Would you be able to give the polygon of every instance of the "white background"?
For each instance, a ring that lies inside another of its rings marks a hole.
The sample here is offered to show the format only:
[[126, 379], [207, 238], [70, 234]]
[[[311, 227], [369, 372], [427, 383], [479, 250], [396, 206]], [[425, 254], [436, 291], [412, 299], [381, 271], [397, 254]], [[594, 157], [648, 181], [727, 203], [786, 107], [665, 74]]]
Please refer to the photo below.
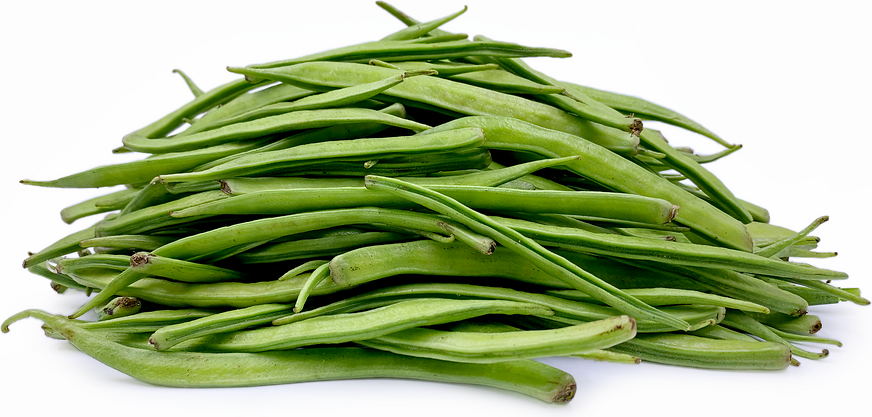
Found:
[[[745, 149], [709, 166], [738, 196], [768, 208], [775, 223], [798, 230], [824, 213], [833, 219], [815, 233], [823, 239], [821, 250], [838, 250], [839, 257], [813, 263], [852, 274], [848, 284], [869, 294], [869, 191], [870, 87], [869, 74], [870, 8], [867, 2], [656, 2], [459, 1], [421, 2], [398, 0], [394, 4], [422, 21], [444, 16], [468, 4], [471, 10], [444, 29], [532, 45], [563, 48], [576, 54], [571, 59], [532, 59], [531, 64], [555, 77], [595, 87], [637, 95], [682, 112]], [[28, 274], [18, 266], [28, 250], [35, 251], [93, 221], [86, 218], [69, 227], [59, 220], [59, 209], [106, 191], [46, 189], [17, 184], [18, 179], [51, 179], [95, 166], [131, 159], [109, 153], [125, 134], [153, 121], [192, 98], [172, 68], [185, 69], [204, 90], [234, 79], [223, 67], [271, 61], [379, 38], [404, 26], [369, 1], [139, 2], [4, 2], [0, 27], [0, 125], [2, 130], [0, 272], [0, 319], [29, 307], [69, 314], [85, 301], [83, 296], [55, 295], [44, 279]], [[0, 336], [0, 376], [4, 414], [20, 407], [63, 415], [206, 415], [347, 413], [400, 415], [585, 415], [626, 414], [727, 416], [735, 413], [826, 415], [868, 411], [870, 363], [870, 308], [844, 304], [812, 310], [824, 319], [821, 335], [843, 340], [844, 348], [831, 348], [831, 357], [778, 372], [733, 372], [696, 370], [647, 364], [632, 366], [572, 360], [546, 360], [576, 376], [579, 394], [570, 405], [556, 406], [492, 389], [421, 382], [387, 380], [331, 382], [243, 389], [171, 389], [147, 386], [98, 363], [64, 343], [44, 338], [35, 320], [17, 323], [10, 334]], [[718, 151], [718, 145], [677, 129], [662, 128], [672, 143], [691, 145], [701, 152]]]

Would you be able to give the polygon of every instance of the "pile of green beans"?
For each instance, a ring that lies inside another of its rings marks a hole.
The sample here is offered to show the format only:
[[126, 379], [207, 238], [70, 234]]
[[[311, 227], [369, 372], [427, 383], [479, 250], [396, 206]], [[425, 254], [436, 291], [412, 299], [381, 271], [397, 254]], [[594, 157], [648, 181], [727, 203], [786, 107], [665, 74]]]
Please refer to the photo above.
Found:
[[[88, 355], [135, 378], [158, 385], [185, 387], [227, 387], [375, 377], [420, 379], [497, 387], [552, 402], [570, 402], [577, 388], [571, 375], [533, 360], [553, 355], [632, 364], [642, 361], [709, 369], [776, 370], [830, 354], [797, 347], [796, 342], [842, 345], [836, 340], [814, 336], [823, 326], [819, 317], [808, 312], [816, 305], [846, 302], [869, 305], [858, 289], [842, 286], [847, 274], [790, 260], [836, 256], [815, 250], [820, 239], [809, 235], [828, 218], [821, 217], [799, 232], [772, 225], [767, 210], [738, 197], [703, 165], [731, 154], [740, 148], [677, 112], [641, 99], [558, 80], [529, 67], [521, 57], [570, 57], [570, 52], [449, 33], [438, 28], [466, 11], [421, 23], [386, 3], [377, 4], [409, 27], [379, 40], [264, 64], [227, 67], [243, 77], [205, 92], [179, 70], [195, 98], [156, 122], [125, 135], [115, 153], [145, 153], [141, 160], [97, 167], [50, 181], [22, 180], [24, 184], [61, 188], [119, 187], [60, 211], [66, 224], [102, 214], [92, 225], [27, 256], [22, 266], [49, 281], [56, 292], [83, 291], [92, 298], [68, 317], [30, 309], [7, 319], [1, 329], [26, 316], [41, 320], [47, 336], [68, 341]], [[644, 123], [650, 120], [670, 124], [707, 137], [726, 148], [711, 156], [672, 146]], [[96, 321], [80, 319], [94, 310]]]

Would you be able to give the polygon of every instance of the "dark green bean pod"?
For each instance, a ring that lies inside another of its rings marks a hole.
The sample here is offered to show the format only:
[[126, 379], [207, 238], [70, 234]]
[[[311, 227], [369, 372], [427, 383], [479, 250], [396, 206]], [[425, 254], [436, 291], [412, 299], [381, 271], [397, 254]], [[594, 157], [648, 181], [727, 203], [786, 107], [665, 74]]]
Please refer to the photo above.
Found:
[[[429, 185], [425, 187], [449, 196], [468, 206], [476, 209], [568, 214], [606, 217], [621, 220], [630, 220], [658, 225], [670, 222], [678, 209], [670, 203], [662, 200], [626, 194], [595, 192], [537, 191], [471, 186]], [[352, 188], [310, 188], [261, 191], [194, 206], [184, 210], [172, 212], [174, 217], [203, 216], [226, 214], [249, 214], [274, 215], [336, 208], [370, 206], [404, 208], [415, 207], [414, 203], [392, 195], [360, 187]]]
[[199, 165], [225, 156], [259, 148], [265, 144], [267, 140], [257, 140], [245, 142], [237, 142], [184, 152], [162, 154], [140, 160], [125, 163], [102, 166], [54, 180], [48, 181], [41, 181], [21, 180], [24, 184], [48, 187], [67, 188], [91, 188], [112, 186], [124, 184], [132, 184], [147, 183], [159, 175], [187, 171]]
[[480, 147], [484, 140], [484, 135], [480, 129], [457, 129], [434, 137], [429, 140], [424, 136], [404, 136], [388, 138], [366, 138], [299, 145], [292, 148], [247, 155], [226, 163], [204, 171], [159, 176], [155, 179], [165, 182], [220, 180], [228, 177], [243, 176], [337, 160], [386, 158], [433, 153], [442, 153]]
[[647, 334], [638, 336], [632, 340], [615, 346], [607, 350], [639, 357], [646, 361], [672, 365], [711, 369], [754, 370], [780, 370], [786, 368], [790, 362], [791, 350], [780, 343], [732, 340], [720, 340], [680, 334]]
[[105, 195], [96, 197], [65, 208], [61, 212], [61, 218], [65, 223], [70, 224], [81, 218], [101, 213], [123, 209], [135, 196], [140, 191], [137, 189], [125, 189]]
[[[363, 123], [359, 124], [344, 125], [306, 130], [275, 141], [271, 141], [253, 149], [225, 156], [196, 166], [192, 171], [203, 171], [247, 155], [279, 150], [310, 143], [367, 137], [387, 129], [389, 126], [379, 123]], [[384, 108], [378, 111], [406, 119], [406, 108], [398, 102]]]
[[164, 353], [131, 348], [107, 341], [80, 327], [62, 316], [55, 316], [36, 310], [28, 310], [12, 317], [3, 323], [2, 330], [8, 333], [8, 326], [16, 320], [26, 317], [35, 317], [47, 324], [88, 355], [132, 377], [156, 385], [182, 387], [222, 387], [268, 385], [324, 380], [390, 377], [483, 385], [517, 392], [550, 402], [568, 402], [574, 396], [576, 385], [571, 375], [535, 361], [515, 361], [497, 364], [466, 364], [407, 357], [366, 349], [344, 348], [324, 348], [261, 353], [217, 353], [178, 352]]
[[80, 246], [84, 248], [102, 247], [109, 248], [127, 249], [151, 251], [178, 239], [175, 237], [170, 237], [143, 235], [113, 235], [115, 236], [96, 237], [80, 241]]

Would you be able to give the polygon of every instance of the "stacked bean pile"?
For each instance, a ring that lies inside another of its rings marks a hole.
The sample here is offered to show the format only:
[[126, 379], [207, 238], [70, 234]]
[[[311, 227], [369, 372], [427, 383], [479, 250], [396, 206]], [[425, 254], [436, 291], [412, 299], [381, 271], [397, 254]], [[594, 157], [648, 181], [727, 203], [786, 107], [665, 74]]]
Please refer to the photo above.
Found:
[[[33, 185], [68, 188], [127, 186], [121, 190], [68, 207], [60, 213], [67, 223], [99, 213], [110, 213], [93, 226], [71, 235], [28, 257], [23, 266], [49, 280], [58, 292], [74, 289], [96, 294], [69, 318], [31, 309], [8, 319], [3, 328], [24, 316], [43, 319], [47, 335], [68, 340], [89, 355], [138, 379], [169, 386], [244, 386], [345, 378], [390, 377], [424, 379], [494, 386], [557, 402], [570, 401], [576, 389], [571, 375], [529, 359], [557, 355], [628, 363], [651, 362], [717, 369], [782, 369], [800, 358], [819, 359], [828, 354], [800, 349], [792, 342], [839, 343], [812, 335], [822, 326], [808, 306], [846, 301], [868, 305], [857, 290], [830, 284], [847, 274], [788, 261], [792, 257], [823, 257], [811, 232], [827, 218], [820, 218], [798, 233], [770, 224], [766, 210], [737, 198], [702, 165], [739, 150], [685, 116], [646, 101], [557, 80], [528, 67], [519, 57], [569, 57], [566, 51], [524, 46], [445, 32], [437, 28], [463, 12], [422, 24], [385, 3], [379, 4], [410, 27], [379, 40], [285, 61], [228, 69], [245, 77], [203, 93], [186, 77], [195, 99], [160, 120], [125, 137], [118, 151], [152, 154], [143, 160], [95, 168], [52, 181], [22, 181]], [[669, 145], [657, 132], [642, 125], [642, 119], [666, 122], [706, 136], [725, 146], [721, 153], [701, 156]], [[98, 322], [74, 320], [94, 308]]]

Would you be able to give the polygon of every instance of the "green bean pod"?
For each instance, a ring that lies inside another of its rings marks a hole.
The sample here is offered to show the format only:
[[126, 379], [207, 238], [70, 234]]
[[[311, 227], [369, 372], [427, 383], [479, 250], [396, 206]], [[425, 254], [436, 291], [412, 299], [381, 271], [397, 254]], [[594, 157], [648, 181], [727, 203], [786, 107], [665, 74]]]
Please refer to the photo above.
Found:
[[458, 129], [433, 137], [429, 140], [423, 136], [406, 136], [387, 138], [370, 138], [305, 144], [286, 149], [247, 155], [226, 163], [204, 171], [160, 176], [156, 179], [165, 182], [219, 180], [229, 177], [250, 175], [273, 170], [307, 165], [339, 159], [360, 159], [387, 158], [420, 154], [448, 152], [480, 147], [484, 140], [484, 135], [480, 129]]
[[241, 330], [269, 323], [278, 318], [285, 316], [293, 310], [293, 305], [283, 304], [262, 304], [249, 307], [227, 311], [176, 324], [171, 324], [156, 330], [149, 338], [149, 343], [154, 346], [161, 346], [161, 349], [165, 350], [182, 342], [204, 336]]
[[408, 234], [389, 232], [362, 232], [349, 235], [327, 236], [318, 238], [297, 240], [265, 245], [236, 255], [231, 259], [244, 264], [267, 263], [326, 256], [335, 256], [357, 248], [368, 246], [399, 242], [415, 239], [415, 237]]
[[790, 362], [792, 352], [785, 346], [777, 343], [767, 342], [710, 339], [696, 336], [677, 334], [645, 334], [607, 350], [639, 357], [645, 361], [673, 365], [711, 369], [752, 370], [780, 370], [786, 368]]
[[[637, 221], [659, 225], [670, 222], [678, 208], [666, 201], [633, 195], [597, 192], [534, 191], [472, 186], [426, 185], [430, 189], [447, 195], [466, 205], [476, 209], [569, 214]], [[172, 213], [173, 217], [204, 216], [226, 214], [251, 214], [274, 215], [318, 210], [367, 206], [410, 208], [416, 205], [399, 197], [361, 187], [353, 188], [311, 188], [261, 191], [203, 204]]]
[[236, 271], [211, 265], [202, 264], [159, 256], [146, 252], [139, 252], [130, 257], [130, 268], [139, 273], [151, 276], [167, 278], [177, 281], [195, 283], [201, 283], [244, 280], [246, 275]]
[[196, 150], [200, 148], [253, 139], [265, 136], [297, 130], [326, 127], [345, 124], [370, 123], [376, 122], [417, 131], [426, 130], [429, 126], [377, 111], [368, 109], [345, 108], [341, 109], [303, 110], [234, 124], [211, 130], [171, 139], [149, 139], [142, 136], [133, 134], [125, 136], [124, 143], [126, 148], [139, 152], [160, 154], [165, 153]]
[[193, 219], [183, 221], [169, 216], [170, 212], [230, 197], [226, 194], [217, 190], [195, 194], [165, 203], [143, 208], [125, 215], [120, 216], [112, 220], [102, 222], [96, 226], [95, 233], [96, 237], [116, 235], [138, 234], [159, 228], [182, 223]]
[[511, 360], [570, 355], [610, 347], [630, 339], [635, 335], [635, 324], [632, 318], [624, 315], [594, 322], [557, 329], [493, 333], [444, 331], [422, 328], [413, 328], [372, 339], [356, 342], [364, 346], [406, 355], [458, 362], [491, 363]]
[[333, 349], [326, 348], [257, 353], [156, 352], [127, 347], [107, 341], [75, 325], [73, 321], [36, 310], [28, 310], [12, 317], [3, 323], [2, 330], [7, 333], [9, 324], [24, 317], [34, 317], [46, 323], [85, 353], [109, 366], [135, 378], [155, 385], [181, 387], [226, 387], [268, 385], [326, 380], [389, 377], [483, 385], [517, 392], [550, 402], [568, 402], [575, 394], [575, 382], [569, 374], [535, 361], [515, 361], [498, 364], [465, 364], [407, 357], [366, 349], [347, 348]]
[[823, 327], [819, 316], [808, 314], [799, 317], [794, 317], [787, 315], [775, 313], [773, 314], [754, 314], [746, 311], [746, 314], [763, 324], [777, 329], [786, 332], [797, 334], [815, 334]]
[[[186, 283], [138, 276], [136, 281], [116, 292], [120, 296], [129, 296], [171, 307], [194, 308], [242, 308], [265, 303], [289, 303], [296, 299], [308, 274], [304, 274], [293, 279], [281, 281], [197, 283]], [[103, 290], [119, 275], [116, 271], [104, 269], [91, 269], [78, 271], [68, 275], [82, 285], [102, 290], [97, 295], [103, 294]], [[343, 289], [327, 281], [315, 289], [314, 294], [327, 294], [334, 293]], [[93, 306], [81, 312], [77, 311], [74, 315], [81, 315]], [[97, 304], [102, 304], [102, 299]]]
[[124, 163], [101, 166], [54, 180], [48, 181], [21, 180], [25, 184], [47, 187], [68, 188], [93, 188], [129, 184], [147, 183], [159, 175], [187, 171], [201, 164], [230, 155], [259, 148], [265, 144], [265, 140], [230, 143], [191, 151], [156, 155], [145, 159]]
[[98, 237], [82, 240], [79, 245], [84, 248], [104, 247], [108, 248], [127, 249], [151, 251], [178, 239], [174, 237], [153, 236], [145, 235], [114, 235], [112, 236]]
[[[218, 158], [201, 164], [191, 170], [195, 171], [203, 171], [247, 155], [279, 150], [310, 143], [367, 137], [387, 129], [389, 126], [379, 123], [362, 123], [357, 124], [333, 126], [317, 129], [305, 130], [275, 141], [270, 141], [252, 149]], [[398, 102], [379, 110], [381, 112], [402, 118], [406, 118], [406, 108]]]
[[171, 132], [183, 124], [183, 118], [192, 118], [198, 114], [222, 103], [229, 101], [238, 95], [255, 88], [259, 86], [259, 83], [253, 84], [242, 79], [230, 82], [215, 88], [197, 97], [193, 100], [155, 122], [134, 132], [137, 135], [148, 138], [154, 138], [161, 137]]
[[[364, 312], [317, 317], [288, 324], [207, 336], [176, 347], [180, 349], [206, 350], [216, 352], [260, 352], [270, 350], [283, 350], [318, 344], [333, 344], [370, 339], [410, 328], [451, 322], [489, 314], [512, 315], [517, 314], [547, 316], [554, 312], [539, 305], [498, 300], [469, 300], [418, 299], [397, 303]], [[150, 339], [149, 343], [159, 350], [163, 349], [160, 340]]]
[[103, 321], [112, 319], [119, 317], [131, 316], [139, 312], [142, 306], [141, 301], [133, 297], [116, 297], [104, 306], [96, 311], [98, 321]]
[[65, 223], [70, 224], [81, 218], [101, 213], [123, 209], [129, 202], [140, 191], [135, 189], [125, 189], [105, 195], [96, 197], [73, 205], [65, 208], [61, 212], [61, 218]]
[[434, 60], [478, 55], [524, 57], [542, 56], [566, 58], [571, 56], [570, 52], [548, 48], [536, 48], [503, 42], [480, 42], [454, 41], [434, 43], [420, 43], [415, 40], [386, 41], [382, 40], [339, 48], [294, 59], [278, 61], [262, 64], [249, 65], [245, 68], [260, 69], [293, 66], [298, 64], [319, 61], [369, 62], [372, 58], [385, 61]]

